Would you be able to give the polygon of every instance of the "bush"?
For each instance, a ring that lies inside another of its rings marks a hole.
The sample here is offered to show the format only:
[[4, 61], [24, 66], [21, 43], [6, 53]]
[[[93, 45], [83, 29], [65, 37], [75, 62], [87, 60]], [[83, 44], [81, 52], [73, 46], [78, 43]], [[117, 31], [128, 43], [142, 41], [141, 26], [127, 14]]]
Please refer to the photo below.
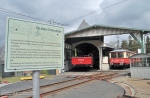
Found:
[[41, 69], [40, 74], [43, 74], [48, 75], [48, 70], [42, 70]]

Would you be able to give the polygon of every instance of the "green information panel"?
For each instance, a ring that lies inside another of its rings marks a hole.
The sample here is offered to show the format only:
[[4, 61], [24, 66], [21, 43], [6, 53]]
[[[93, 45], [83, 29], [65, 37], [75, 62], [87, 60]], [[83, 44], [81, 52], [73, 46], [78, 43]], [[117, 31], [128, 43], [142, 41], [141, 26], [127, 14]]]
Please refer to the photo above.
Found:
[[44, 70], [51, 69], [64, 68], [64, 30], [62, 27], [54, 26], [46, 24], [33, 22], [31, 21], [18, 19], [12, 18], [7, 18], [7, 22], [6, 41], [6, 46], [5, 65], [5, 72], [23, 71], [32, 70]]

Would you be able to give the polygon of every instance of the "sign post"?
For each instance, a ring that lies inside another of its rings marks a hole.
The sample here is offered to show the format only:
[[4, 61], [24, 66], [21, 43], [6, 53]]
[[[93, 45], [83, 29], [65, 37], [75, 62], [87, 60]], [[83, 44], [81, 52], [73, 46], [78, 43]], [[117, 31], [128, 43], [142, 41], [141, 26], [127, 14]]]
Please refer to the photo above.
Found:
[[40, 92], [39, 87], [40, 89], [39, 82], [39, 71], [37, 70], [35, 71], [33, 71], [33, 98], [40, 98]]
[[60, 68], [60, 69], [64, 68], [64, 30], [62, 27], [54, 26], [47, 24], [39, 23], [31, 21], [18, 19], [8, 17], [7, 20], [6, 40], [6, 45], [5, 63], [5, 72], [9, 72], [26, 71], [33, 71], [33, 98], [40, 98], [37, 96], [41, 95], [39, 93], [39, 70], [57, 69]]

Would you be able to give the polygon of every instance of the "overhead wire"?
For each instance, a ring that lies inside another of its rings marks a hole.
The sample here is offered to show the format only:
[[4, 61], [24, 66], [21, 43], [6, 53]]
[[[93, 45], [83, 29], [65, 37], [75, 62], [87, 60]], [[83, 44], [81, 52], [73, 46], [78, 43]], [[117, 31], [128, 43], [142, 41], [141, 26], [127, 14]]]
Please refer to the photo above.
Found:
[[[123, 0], [123, 1], [113, 4], [109, 6], [105, 7], [101, 9], [87, 14], [74, 19], [67, 22], [64, 23], [68, 23], [81, 18], [95, 13], [99, 11], [101, 11], [110, 7], [117, 5], [126, 1], [128, 0]], [[76, 28], [77, 28], [77, 27], [76, 26]]]
[[[45, 20], [43, 19], [37, 18], [27, 15], [16, 12], [10, 10], [0, 7], [0, 11], [13, 14], [22, 16], [27, 17], [31, 19], [33, 19], [45, 22], [46, 23], [50, 23], [51, 20], [53, 20], [53, 19], [49, 20]], [[58, 23], [53, 21], [53, 25], [54, 23], [58, 24], [60, 24], [62, 23]]]
[[[9, 13], [18, 15], [26, 17], [33, 19], [43, 21], [47, 21], [45, 20], [33, 17], [23, 14], [9, 10], [5, 9], [1, 7], [0, 6], [0, 11], [6, 12]], [[2, 10], [1, 11], [1, 9], [2, 9]]]
[[[45, 20], [43, 19], [37, 18], [27, 15], [16, 12], [10, 10], [0, 7], [0, 11], [4, 12], [18, 15], [26, 17], [37, 20], [42, 21], [48, 23], [49, 23], [49, 20]], [[117, 5], [126, 1], [128, 0], [123, 0], [123, 1], [110, 5], [101, 9], [87, 14], [74, 19], [69, 21], [65, 23], [62, 23], [65, 24], [75, 20], [79, 19], [86, 16], [90, 15], [99, 11], [101, 11], [110, 7]], [[72, 27], [75, 28], [77, 27], [67, 25], [68, 27]], [[52, 18], [52, 20], [53, 20], [53, 19]], [[56, 23], [56, 22], [55, 21], [55, 23]], [[59, 23], [58, 22], [58, 24], [59, 24]], [[62, 26], [63, 26], [64, 25], [62, 25]]]
[[105, 7], [101, 9], [87, 14], [74, 19], [64, 23], [68, 23], [78, 19], [86, 16], [90, 15], [99, 11], [101, 11], [110, 7], [117, 5], [126, 1], [128, 0], [123, 0], [123, 1], [113, 4], [109, 6]]

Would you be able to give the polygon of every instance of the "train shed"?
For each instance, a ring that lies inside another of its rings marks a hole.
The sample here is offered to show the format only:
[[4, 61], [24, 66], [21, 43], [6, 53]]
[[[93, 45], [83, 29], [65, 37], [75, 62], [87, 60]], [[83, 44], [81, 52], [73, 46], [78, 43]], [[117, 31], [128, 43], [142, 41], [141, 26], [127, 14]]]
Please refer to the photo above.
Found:
[[100, 70], [108, 70], [110, 69], [106, 67], [109, 65], [109, 51], [113, 50], [115, 47], [110, 46], [105, 44], [104, 41], [104, 36], [114, 35], [129, 34], [140, 44], [143, 54], [144, 52], [144, 47], [143, 34], [146, 34], [150, 32], [150, 30], [137, 29], [133, 28], [115, 27], [111, 26], [97, 25], [98, 24], [89, 26], [88, 23], [84, 20], [83, 20], [79, 27], [75, 30], [70, 32], [66, 32], [64, 41], [65, 41], [64, 47], [65, 53], [65, 66], [64, 71], [66, 71], [72, 68], [71, 61], [71, 57], [74, 56], [75, 52], [75, 49], [77, 49], [77, 55], [80, 54], [84, 54], [93, 53], [95, 58], [94, 59], [96, 63], [94, 67]]

